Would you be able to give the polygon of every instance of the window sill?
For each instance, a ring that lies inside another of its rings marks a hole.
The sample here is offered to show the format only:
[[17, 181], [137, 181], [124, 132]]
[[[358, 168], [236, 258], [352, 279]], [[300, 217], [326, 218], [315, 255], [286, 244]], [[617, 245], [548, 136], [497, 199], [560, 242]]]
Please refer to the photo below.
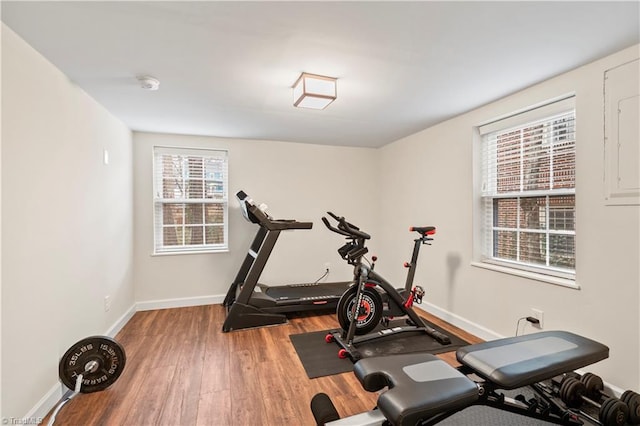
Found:
[[575, 280], [538, 273], [516, 269], [490, 263], [473, 261], [475, 262], [471, 262], [471, 266], [478, 267], [498, 272], [535, 280], [565, 287], [578, 290], [580, 289], [580, 287]]
[[229, 249], [214, 249], [210, 250], [200, 250], [196, 251], [190, 250], [180, 251], [160, 252], [156, 252], [150, 254], [153, 257], [159, 256], [160, 257], [164, 256], [185, 255], [209, 254], [220, 253], [228, 253]]

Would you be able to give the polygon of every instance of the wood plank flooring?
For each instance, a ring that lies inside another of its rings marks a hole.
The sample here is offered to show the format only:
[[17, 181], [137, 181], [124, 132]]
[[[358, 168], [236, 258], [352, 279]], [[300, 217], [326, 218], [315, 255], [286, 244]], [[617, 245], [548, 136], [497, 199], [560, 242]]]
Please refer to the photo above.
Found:
[[[311, 398], [319, 391], [330, 395], [342, 417], [368, 410], [375, 406], [376, 394], [364, 391], [352, 372], [309, 380], [289, 339], [289, 335], [339, 327], [334, 314], [323, 315], [293, 314], [285, 325], [222, 333], [221, 329], [226, 310], [219, 304], [195, 307], [137, 312], [115, 338], [125, 348], [127, 359], [125, 370], [116, 383], [104, 391], [78, 395], [61, 410], [56, 419], [55, 425], [213, 425], [217, 426], [276, 425], [315, 425], [309, 406]], [[424, 313], [433, 323], [473, 343], [481, 340]], [[441, 358], [457, 366], [454, 353], [441, 354]]]

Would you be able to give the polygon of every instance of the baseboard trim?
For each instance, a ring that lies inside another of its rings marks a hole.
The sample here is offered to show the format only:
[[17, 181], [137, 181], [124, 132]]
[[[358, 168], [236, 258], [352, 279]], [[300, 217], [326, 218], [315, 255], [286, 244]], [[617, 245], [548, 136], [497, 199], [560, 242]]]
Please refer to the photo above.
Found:
[[169, 299], [159, 300], [144, 301], [136, 303], [136, 311], [145, 311], [163, 309], [179, 308], [184, 307], [218, 304], [224, 303], [224, 295], [211, 295], [209, 296], [205, 296], [186, 298]]
[[57, 405], [66, 390], [65, 386], [58, 382], [54, 385], [28, 413], [18, 422], [16, 418], [16, 424], [41, 424], [43, 419], [49, 412], [52, 409]]
[[455, 326], [480, 338], [484, 340], [493, 340], [499, 338], [506, 337], [482, 326], [450, 312], [428, 302], [424, 301], [421, 307], [419, 308]]
[[136, 304], [134, 303], [105, 333], [105, 335], [111, 337], [115, 337], [120, 330], [126, 325], [136, 312]]

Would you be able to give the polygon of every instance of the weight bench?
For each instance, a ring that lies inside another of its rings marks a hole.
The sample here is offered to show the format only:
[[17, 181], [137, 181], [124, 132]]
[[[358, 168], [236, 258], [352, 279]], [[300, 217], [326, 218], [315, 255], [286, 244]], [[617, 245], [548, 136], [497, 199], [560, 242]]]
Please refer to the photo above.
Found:
[[[312, 410], [319, 424], [328, 424], [332, 426], [368, 424], [414, 425], [418, 424], [429, 425], [435, 424], [463, 409], [473, 405], [485, 405], [558, 424], [571, 425], [583, 424], [576, 414], [562, 405], [543, 382], [561, 374], [581, 368], [607, 358], [609, 353], [608, 347], [592, 340], [565, 331], [547, 331], [515, 337], [502, 339], [466, 346], [457, 350], [456, 358], [462, 365], [456, 369], [432, 354], [417, 353], [368, 358], [358, 361], [354, 366], [354, 372], [365, 390], [373, 392], [388, 388], [378, 396], [377, 409], [339, 420], [331, 402], [325, 394], [317, 394], [312, 402]], [[505, 397], [498, 389], [509, 390], [528, 386], [539, 397], [528, 402], [524, 397], [513, 399]], [[334, 415], [327, 404], [331, 404]]]

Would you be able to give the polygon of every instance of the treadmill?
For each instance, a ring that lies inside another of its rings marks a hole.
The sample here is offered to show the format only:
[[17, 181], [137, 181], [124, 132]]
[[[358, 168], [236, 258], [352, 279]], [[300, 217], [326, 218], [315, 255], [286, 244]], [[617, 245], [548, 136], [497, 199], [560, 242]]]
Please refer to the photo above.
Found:
[[286, 230], [299, 230], [312, 229], [312, 222], [299, 222], [295, 220], [272, 219], [262, 206], [258, 205], [243, 191], [239, 191], [236, 195], [241, 207], [241, 211], [245, 219], [260, 226], [235, 279], [229, 289], [223, 303], [227, 311], [227, 316], [222, 328], [223, 332], [255, 327], [282, 324], [287, 322], [286, 312], [317, 310], [335, 310], [341, 296], [352, 282], [314, 283], [294, 284], [279, 286], [269, 286], [257, 283], [281, 231]]

